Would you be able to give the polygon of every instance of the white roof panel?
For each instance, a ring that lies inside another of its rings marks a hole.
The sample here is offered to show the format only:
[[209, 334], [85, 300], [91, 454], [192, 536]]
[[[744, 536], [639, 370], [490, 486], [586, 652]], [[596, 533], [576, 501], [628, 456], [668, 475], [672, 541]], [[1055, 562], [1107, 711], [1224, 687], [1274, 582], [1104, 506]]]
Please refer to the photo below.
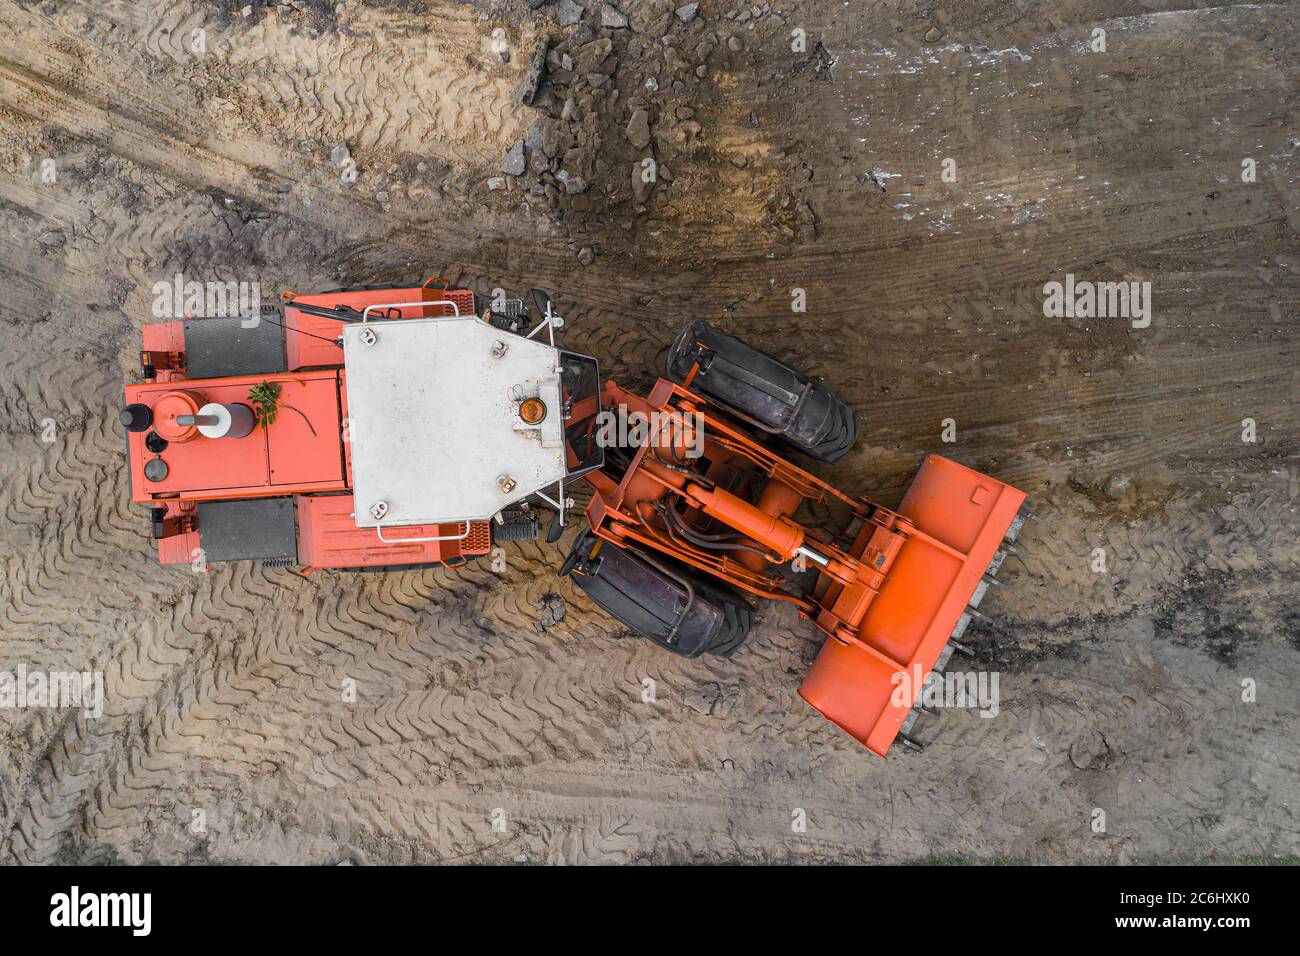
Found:
[[[472, 316], [349, 323], [343, 329], [347, 400], [357, 526], [380, 527], [487, 519], [506, 506], [554, 484], [565, 472], [558, 350], [546, 344], [499, 330]], [[518, 403], [529, 396], [543, 400], [547, 414], [538, 427], [527, 426], [518, 417]], [[499, 485], [502, 477], [514, 478], [515, 488], [504, 493]], [[371, 511], [379, 501], [387, 506], [379, 519]]]

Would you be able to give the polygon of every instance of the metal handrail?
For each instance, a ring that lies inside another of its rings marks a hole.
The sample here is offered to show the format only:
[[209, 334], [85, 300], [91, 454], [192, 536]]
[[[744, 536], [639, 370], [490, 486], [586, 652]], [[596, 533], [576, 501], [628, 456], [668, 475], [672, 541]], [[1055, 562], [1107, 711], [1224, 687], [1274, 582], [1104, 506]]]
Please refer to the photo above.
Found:
[[454, 316], [431, 316], [434, 318], [461, 317], [458, 306], [453, 300], [431, 300], [427, 301], [398, 303], [379, 303], [364, 307], [362, 315], [361, 324], [366, 324], [372, 310], [379, 309], [402, 308], [408, 308], [422, 306], [449, 305], [453, 308]]
[[465, 530], [462, 534], [456, 535], [414, 537], [402, 539], [387, 539], [382, 535], [383, 527], [378, 525], [375, 530], [380, 541], [386, 544], [421, 543], [435, 541], [456, 541], [463, 540], [469, 536], [472, 522], [468, 519], [462, 519], [460, 523], [464, 524]]

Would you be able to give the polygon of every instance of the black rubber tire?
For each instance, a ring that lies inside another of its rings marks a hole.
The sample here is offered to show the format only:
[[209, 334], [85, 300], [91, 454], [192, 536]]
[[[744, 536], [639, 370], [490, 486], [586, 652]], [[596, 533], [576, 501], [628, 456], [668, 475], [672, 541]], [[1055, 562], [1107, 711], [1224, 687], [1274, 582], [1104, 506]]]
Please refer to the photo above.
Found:
[[667, 370], [670, 379], [682, 384], [698, 362], [700, 367], [688, 389], [734, 413], [741, 421], [756, 427], [760, 435], [768, 435], [820, 461], [837, 462], [854, 446], [859, 430], [858, 417], [833, 392], [798, 371], [737, 338], [720, 332], [701, 319], [688, 325], [677, 337], [668, 353]]
[[[662, 555], [651, 556], [635, 550], [622, 549], [605, 542], [595, 557], [591, 554], [599, 540], [587, 529], [576, 541], [563, 570], [594, 603], [633, 632], [682, 657], [693, 658], [705, 654], [729, 658], [744, 642], [752, 626], [754, 609], [729, 587], [707, 580]], [[684, 583], [689, 584], [694, 599], [688, 603]]]

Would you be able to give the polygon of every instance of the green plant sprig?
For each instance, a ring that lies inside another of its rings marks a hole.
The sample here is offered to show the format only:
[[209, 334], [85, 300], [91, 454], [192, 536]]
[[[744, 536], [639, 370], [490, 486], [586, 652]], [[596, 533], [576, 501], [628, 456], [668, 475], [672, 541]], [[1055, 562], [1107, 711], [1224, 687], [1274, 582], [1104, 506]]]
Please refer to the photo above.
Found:
[[[248, 398], [256, 419], [263, 429], [274, 423], [281, 407], [279, 401], [282, 386], [276, 382], [265, 380], [250, 388]], [[313, 436], [317, 436], [317, 432], [305, 413], [291, 405], [285, 404], [284, 408], [293, 411], [303, 419]]]
[[251, 387], [249, 392], [248, 399], [253, 408], [256, 420], [264, 429], [275, 422], [279, 409], [279, 399], [282, 388], [278, 382], [264, 381], [259, 384]]

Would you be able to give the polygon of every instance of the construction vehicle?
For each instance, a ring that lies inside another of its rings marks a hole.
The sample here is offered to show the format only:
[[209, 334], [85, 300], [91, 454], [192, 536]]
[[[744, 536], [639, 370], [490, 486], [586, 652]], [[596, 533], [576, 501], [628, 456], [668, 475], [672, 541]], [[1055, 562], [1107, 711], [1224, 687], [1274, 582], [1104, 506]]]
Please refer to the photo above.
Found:
[[524, 300], [496, 300], [479, 314], [473, 292], [432, 279], [419, 288], [373, 288], [284, 297], [282, 314], [178, 320], [143, 327], [142, 383], [126, 386], [126, 426], [133, 501], [148, 505], [161, 562], [201, 568], [214, 561], [251, 559], [301, 569], [388, 570], [460, 563], [489, 551], [495, 541], [535, 538], [542, 509], [553, 513], [547, 538], [556, 541], [571, 522], [565, 485], [581, 478], [592, 488], [583, 529], [560, 569], [595, 603], [631, 631], [680, 656], [733, 655], [750, 632], [756, 598], [789, 602], [828, 637], [798, 692], [806, 702], [881, 757], [896, 740], [912, 746], [921, 688], [898, 694], [901, 678], [943, 669], [1027, 518], [1022, 491], [945, 458], [928, 456], [896, 511], [839, 491], [785, 457], [787, 451], [834, 463], [850, 451], [858, 434], [858, 418], [828, 388], [701, 320], [686, 326], [669, 350], [666, 373], [643, 398], [601, 379], [596, 359], [554, 345], [563, 320], [537, 289]]
[[[282, 308], [241, 316], [184, 319], [144, 325], [140, 384], [127, 385], [121, 420], [126, 428], [133, 501], [151, 507], [152, 533], [162, 563], [206, 567], [214, 562], [255, 559], [271, 566], [376, 571], [458, 564], [489, 552], [493, 542], [537, 537], [539, 499], [565, 510], [564, 483], [601, 464], [599, 449], [566, 439], [566, 421], [598, 402], [599, 374], [595, 360], [556, 348], [548, 298], [501, 301], [478, 316], [474, 292], [431, 279], [421, 287], [344, 290], [300, 297], [287, 292]], [[522, 326], [540, 312], [531, 334]]]

